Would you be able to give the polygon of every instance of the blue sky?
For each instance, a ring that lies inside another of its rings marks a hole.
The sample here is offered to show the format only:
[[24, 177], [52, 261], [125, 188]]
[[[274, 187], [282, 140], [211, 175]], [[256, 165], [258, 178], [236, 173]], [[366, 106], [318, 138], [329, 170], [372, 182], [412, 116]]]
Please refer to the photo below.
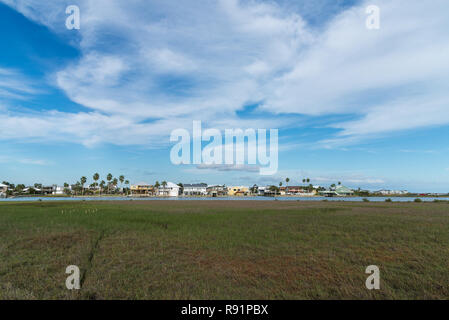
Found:
[[[390, 188], [414, 191], [449, 192], [449, 42], [449, 14], [446, 1], [436, 0], [430, 5], [421, 1], [390, 0], [368, 1], [288, 1], [223, 0], [169, 1], [40, 1], [0, 0], [0, 181], [29, 184], [74, 182], [84, 175], [90, 179], [96, 171], [104, 178], [107, 173], [124, 174], [132, 183], [161, 181], [239, 184], [272, 184], [289, 177], [293, 185], [308, 177], [315, 184], [327, 186], [338, 181], [355, 188], [381, 189]], [[251, 168], [209, 168], [171, 165], [169, 133], [178, 128], [192, 129], [192, 120], [201, 120], [207, 128], [279, 128], [279, 171], [274, 176], [261, 176]], [[381, 27], [378, 31], [365, 28], [366, 6], [377, 4], [381, 10]], [[66, 30], [65, 7], [78, 4], [81, 14], [81, 30]]]

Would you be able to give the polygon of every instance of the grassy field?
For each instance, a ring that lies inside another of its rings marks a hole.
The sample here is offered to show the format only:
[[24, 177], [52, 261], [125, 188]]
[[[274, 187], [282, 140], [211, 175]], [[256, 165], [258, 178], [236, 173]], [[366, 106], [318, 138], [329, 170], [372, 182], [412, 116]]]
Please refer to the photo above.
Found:
[[[246, 201], [172, 201], [36, 202], [30, 203], [0, 203], [0, 299], [449, 299], [449, 203], [381, 203]], [[78, 265], [81, 270], [82, 289], [78, 291], [68, 291], [65, 286], [65, 270], [68, 265]], [[365, 268], [373, 264], [379, 266], [381, 271], [381, 290], [367, 291]]]

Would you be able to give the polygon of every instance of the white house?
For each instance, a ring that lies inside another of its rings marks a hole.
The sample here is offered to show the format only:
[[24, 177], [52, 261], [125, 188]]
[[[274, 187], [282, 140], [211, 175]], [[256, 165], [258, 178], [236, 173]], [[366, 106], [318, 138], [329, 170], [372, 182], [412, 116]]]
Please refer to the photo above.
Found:
[[52, 194], [55, 195], [63, 195], [64, 193], [65, 188], [62, 186], [53, 185], [53, 190]]
[[8, 186], [0, 183], [0, 197], [2, 197], [6, 196], [7, 192]]
[[337, 196], [341, 197], [342, 196], [352, 196], [354, 195], [354, 191], [347, 187], [340, 185], [339, 185], [335, 187], [331, 187], [329, 190], [319, 191], [319, 194], [330, 197]]
[[165, 187], [161, 185], [158, 189], [157, 193], [158, 193], [159, 196], [170, 197], [175, 197], [179, 196], [179, 192], [180, 188], [179, 186], [171, 182], [167, 182], [167, 184]]
[[203, 195], [207, 195], [207, 184], [203, 183], [199, 183], [201, 184], [187, 184], [183, 185], [183, 195], [187, 196], [198, 195], [202, 196]]
[[257, 188], [257, 195], [262, 196], [264, 196], [267, 191], [269, 191], [269, 187], [267, 186], [261, 186]]
[[380, 191], [376, 191], [373, 193], [380, 195], [403, 195], [408, 194], [408, 191], [404, 190], [378, 190]]

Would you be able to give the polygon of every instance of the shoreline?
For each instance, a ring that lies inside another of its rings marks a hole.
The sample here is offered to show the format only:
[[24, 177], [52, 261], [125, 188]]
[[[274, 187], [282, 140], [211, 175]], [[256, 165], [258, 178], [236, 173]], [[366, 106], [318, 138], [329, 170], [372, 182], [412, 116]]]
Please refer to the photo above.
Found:
[[265, 197], [261, 196], [255, 197], [171, 197], [116, 197], [112, 196], [104, 197], [95, 197], [83, 196], [81, 197], [20, 197], [0, 199], [0, 203], [53, 202], [106, 202], [115, 201], [126, 202], [159, 202], [163, 201], [170, 202], [189, 202], [193, 201], [208, 202], [220, 201], [237, 202], [312, 202], [316, 203], [321, 202], [372, 203], [417, 203], [415, 202], [429, 203], [434, 202], [449, 203], [449, 197], [373, 197], [369, 198], [365, 197], [321, 197], [317, 196], [313, 197], [295, 197], [289, 196], [285, 197]]
[[358, 196], [357, 195], [351, 196], [335, 196], [331, 197], [316, 195], [288, 195], [266, 196], [255, 195], [241, 196], [219, 196], [215, 197], [211, 196], [180, 196], [176, 197], [162, 196], [142, 196], [120, 195], [83, 195], [74, 196], [52, 195], [22, 195], [5, 197], [1, 197], [0, 199], [18, 199], [22, 198], [63, 199], [109, 198], [117, 198], [140, 199], [224, 199], [229, 200], [230, 198], [234, 199], [257, 198], [275, 199], [278, 198], [317, 198], [336, 199], [367, 198], [365, 199], [374, 198], [449, 198], [449, 194], [445, 195], [430, 195], [410, 194], [408, 195], [380, 195]]

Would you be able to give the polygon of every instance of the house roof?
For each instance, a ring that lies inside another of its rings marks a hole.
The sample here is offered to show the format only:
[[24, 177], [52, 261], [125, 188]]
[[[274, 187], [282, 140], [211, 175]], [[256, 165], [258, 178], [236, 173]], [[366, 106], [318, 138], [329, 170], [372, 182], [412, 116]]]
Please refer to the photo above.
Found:
[[8, 186], [1, 183], [0, 182], [0, 187], [3, 188], [8, 187]]
[[183, 184], [184, 188], [195, 187], [203, 188], [207, 187], [207, 184], [203, 183], [198, 183], [200, 184], [184, 184], [184, 186]]
[[[165, 188], [178, 188], [180, 187], [176, 184], [171, 182], [167, 182], [167, 186], [166, 184]], [[164, 188], [161, 183], [160, 189]]]
[[353, 193], [353, 190], [352, 190], [345, 186], [341, 185], [340, 185], [336, 187], [335, 190], [338, 193]]

